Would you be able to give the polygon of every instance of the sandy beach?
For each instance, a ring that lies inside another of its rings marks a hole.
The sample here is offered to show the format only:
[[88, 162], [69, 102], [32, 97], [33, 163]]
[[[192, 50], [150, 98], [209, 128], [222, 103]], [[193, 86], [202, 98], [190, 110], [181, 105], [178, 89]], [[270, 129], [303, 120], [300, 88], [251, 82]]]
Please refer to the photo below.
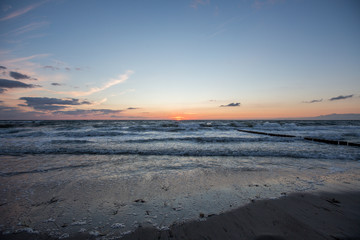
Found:
[[[302, 193], [292, 194], [278, 199], [253, 201], [247, 205], [231, 211], [218, 215], [207, 215], [200, 213], [200, 220], [193, 221], [172, 225], [169, 229], [161, 230], [154, 228], [144, 227], [140, 227], [135, 231], [120, 237], [105, 238], [100, 235], [96, 236], [85, 233], [79, 233], [70, 237], [64, 236], [64, 238], [71, 239], [154, 239], [251, 239], [261, 240], [270, 239], [276, 240], [287, 239], [360, 239], [360, 192], [349, 192], [337, 193], [323, 192], [321, 193]], [[14, 234], [2, 235], [0, 239], [59, 239], [48, 235], [32, 233], [21, 232]]]
[[[2, 178], [1, 217], [1, 239], [177, 239], [360, 239], [360, 185], [359, 170], [355, 168], [346, 172], [315, 169], [303, 171], [276, 169], [264, 171], [246, 171], [233, 173], [197, 171], [185, 175], [179, 174], [160, 176], [155, 174], [130, 178], [120, 177], [65, 179], [60, 170], [56, 176], [53, 172], [41, 173], [41, 178], [36, 181], [27, 178], [25, 173]], [[75, 168], [69, 174], [77, 174], [79, 169]], [[356, 166], [351, 161], [349, 166]], [[53, 180], [47, 181], [50, 176]]]
[[205, 216], [207, 221], [197, 221], [174, 225], [169, 230], [163, 231], [146, 228], [140, 228], [135, 232], [124, 237], [123, 239], [217, 239], [279, 239], [360, 239], [360, 192], [348, 192], [346, 193], [327, 193], [305, 194], [293, 194], [279, 199], [254, 201], [254, 202], [245, 206], [229, 212], [214, 216]]

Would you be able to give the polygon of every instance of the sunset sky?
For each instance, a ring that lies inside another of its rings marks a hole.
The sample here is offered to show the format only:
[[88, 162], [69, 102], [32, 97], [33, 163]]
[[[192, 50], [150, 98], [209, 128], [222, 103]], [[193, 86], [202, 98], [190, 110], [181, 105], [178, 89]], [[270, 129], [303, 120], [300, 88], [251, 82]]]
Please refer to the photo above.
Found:
[[360, 1], [334, 0], [180, 0], [176, 1], [166, 0], [143, 1], [133, 0], [49, 0], [41, 1], [0, 0], [0, 119], [177, 119], [260, 119], [308, 117], [329, 114], [360, 113]]

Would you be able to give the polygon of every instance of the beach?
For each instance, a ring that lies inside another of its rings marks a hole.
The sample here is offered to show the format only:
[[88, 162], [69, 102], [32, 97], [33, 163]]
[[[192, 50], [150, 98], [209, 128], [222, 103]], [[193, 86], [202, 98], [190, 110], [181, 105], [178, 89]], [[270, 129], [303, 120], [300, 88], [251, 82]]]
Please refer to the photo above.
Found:
[[[125, 194], [124, 189], [118, 188], [108, 182], [99, 182], [90, 184], [78, 183], [82, 188], [54, 186], [50, 190], [36, 189], [36, 194], [32, 200], [37, 202], [32, 204], [16, 201], [1, 205], [2, 219], [2, 224], [8, 224], [12, 222], [12, 228], [3, 229], [1, 239], [8, 239], [359, 239], [360, 207], [360, 178], [355, 175], [351, 177], [338, 174], [334, 180], [339, 182], [328, 182], [315, 190], [294, 193], [288, 192], [275, 193], [276, 187], [269, 177], [248, 185], [242, 195], [238, 192], [238, 198], [231, 199], [222, 197], [216, 198], [210, 189], [199, 197], [189, 191], [187, 199], [182, 199], [183, 192], [174, 199], [165, 194], [161, 195], [160, 189], [152, 189], [156, 194], [145, 196], [145, 192], [150, 190], [140, 190], [126, 200], [120, 198], [118, 194]], [[193, 211], [191, 219], [178, 221], [166, 226], [156, 224], [161, 217], [163, 222], [167, 215], [174, 214], [174, 218], [186, 215], [191, 216], [189, 211]], [[225, 209], [225, 204], [230, 204], [224, 213], [215, 208], [219, 204]], [[167, 190], [162, 189], [163, 193], [172, 192], [173, 185], [169, 185]], [[159, 204], [168, 201], [169, 206]], [[217, 189], [217, 194], [221, 195], [221, 190]], [[150, 184], [145, 187], [155, 187]], [[132, 215], [126, 218], [125, 214]], [[241, 207], [235, 207], [237, 203]], [[132, 209], [127, 212], [126, 208]]]
[[[323, 143], [304, 141], [302, 136], [332, 139], [337, 135], [343, 140], [357, 142], [359, 122], [236, 122], [222, 121], [204, 122], [142, 121], [106, 122], [90, 121], [69, 122], [63, 121], [41, 122], [6, 122], [6, 128], [2, 128], [0, 188], [0, 230], [2, 239], [358, 239], [360, 235], [358, 228], [360, 221], [360, 177], [359, 149], [352, 146], [327, 145]], [[245, 133], [240, 133], [235, 129], [246, 126], [250, 129], [301, 136], [289, 139]]]
[[140, 228], [133, 233], [125, 236], [123, 239], [255, 239], [259, 240], [271, 239], [275, 240], [288, 239], [360, 239], [360, 233], [359, 227], [360, 219], [360, 192], [328, 193], [324, 193], [312, 194], [293, 194], [289, 196], [277, 199], [256, 201], [245, 206], [229, 212], [214, 216], [208, 215], [206, 221], [197, 221], [174, 225], [169, 230], [163, 231], [147, 228]]

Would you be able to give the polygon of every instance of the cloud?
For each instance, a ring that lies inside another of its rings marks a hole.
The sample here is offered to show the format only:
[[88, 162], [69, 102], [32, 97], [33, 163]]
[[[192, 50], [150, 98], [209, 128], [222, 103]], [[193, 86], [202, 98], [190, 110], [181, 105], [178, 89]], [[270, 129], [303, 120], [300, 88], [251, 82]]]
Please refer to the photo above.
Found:
[[3, 79], [0, 79], [0, 88], [31, 88], [40, 87], [39, 85], [27, 84], [19, 81]]
[[6, 90], [7, 89], [1, 88], [0, 89], [0, 94], [4, 93]]
[[226, 105], [222, 105], [219, 107], [239, 107], [240, 105], [240, 103], [231, 103]]
[[74, 96], [86, 96], [99, 92], [126, 81], [129, 77], [130, 75], [134, 73], [133, 71], [129, 70], [124, 74], [120, 75], [115, 79], [110, 79], [110, 81], [105, 84], [101, 87], [96, 87], [92, 88], [88, 91], [81, 91], [69, 92], [66, 94], [71, 94]]
[[18, 108], [5, 106], [0, 106], [0, 119], [3, 120], [25, 120], [44, 119], [50, 119], [46, 117], [43, 112], [29, 111], [23, 111]]
[[352, 98], [353, 97], [353, 93], [352, 95], [342, 96], [342, 95], [328, 99], [331, 101], [341, 100], [349, 98]]
[[77, 110], [61, 111], [57, 111], [53, 113], [56, 114], [73, 115], [88, 115], [93, 114], [100, 115], [117, 114], [123, 112], [123, 110], [119, 110], [103, 109], [92, 109], [88, 110], [78, 109]]
[[42, 67], [45, 69], [48, 69], [54, 71], [55, 70], [59, 70], [59, 68], [54, 66], [47, 65]]
[[40, 97], [22, 97], [18, 100], [25, 100], [26, 104], [21, 104], [20, 106], [32, 107], [33, 108], [37, 110], [46, 110], [51, 111], [64, 109], [68, 107], [68, 106], [81, 105], [85, 105], [92, 104], [88, 101], [82, 101], [82, 102], [78, 99], [73, 99], [75, 98], [69, 99], [60, 99], [56, 98]]
[[31, 77], [27, 75], [23, 74], [22, 74], [18, 72], [11, 71], [10, 74], [11, 77], [17, 80], [22, 79], [30, 79]]
[[302, 103], [316, 103], [321, 102], [324, 100], [322, 99], [317, 99], [309, 101], [305, 101]]
[[51, 85], [56, 86], [61, 86], [61, 84], [59, 83], [53, 82], [55, 83], [51, 83]]
[[190, 5], [190, 7], [195, 8], [193, 9], [197, 9], [199, 5], [206, 5], [210, 3], [210, 0], [193, 0]]
[[2, 66], [0, 66], [0, 69], [4, 70], [7, 69], [6, 67]]
[[129, 108], [126, 109], [128, 110], [135, 110], [140, 108], [129, 107]]
[[13, 30], [3, 35], [6, 35], [4, 36], [11, 35], [16, 36], [22, 34], [38, 29], [44, 26], [49, 25], [49, 23], [44, 21], [42, 22], [34, 22], [21, 27]]
[[50, 55], [48, 54], [37, 54], [35, 55], [34, 55], [26, 57], [18, 58], [5, 61], [8, 63], [8, 64], [21, 62], [36, 58], [41, 57], [46, 57]]
[[0, 21], [5, 21], [22, 15], [38, 7], [44, 3], [46, 2], [44, 1], [42, 2], [41, 2], [30, 5], [26, 7], [13, 12], [2, 18], [0, 18]]

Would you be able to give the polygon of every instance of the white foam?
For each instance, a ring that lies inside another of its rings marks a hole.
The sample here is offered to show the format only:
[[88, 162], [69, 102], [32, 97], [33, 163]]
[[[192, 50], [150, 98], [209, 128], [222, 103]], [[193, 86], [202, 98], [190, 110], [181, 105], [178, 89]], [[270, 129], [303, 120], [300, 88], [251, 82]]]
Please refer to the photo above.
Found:
[[36, 231], [31, 228], [27, 227], [28, 228], [24, 228], [18, 229], [14, 232], [16, 233], [20, 233], [24, 232], [32, 234], [39, 234], [39, 231]]
[[78, 220], [80, 221], [76, 221], [70, 224], [73, 226], [75, 226], [86, 225], [87, 223], [87, 222], [83, 220]]
[[99, 231], [95, 230], [91, 231], [88, 233], [93, 236], [100, 236], [101, 234]]
[[111, 228], [115, 229], [120, 228], [125, 228], [125, 224], [121, 223], [115, 223], [111, 225]]
[[71, 236], [67, 233], [62, 234], [59, 238], [60, 239], [65, 239], [70, 237]]

